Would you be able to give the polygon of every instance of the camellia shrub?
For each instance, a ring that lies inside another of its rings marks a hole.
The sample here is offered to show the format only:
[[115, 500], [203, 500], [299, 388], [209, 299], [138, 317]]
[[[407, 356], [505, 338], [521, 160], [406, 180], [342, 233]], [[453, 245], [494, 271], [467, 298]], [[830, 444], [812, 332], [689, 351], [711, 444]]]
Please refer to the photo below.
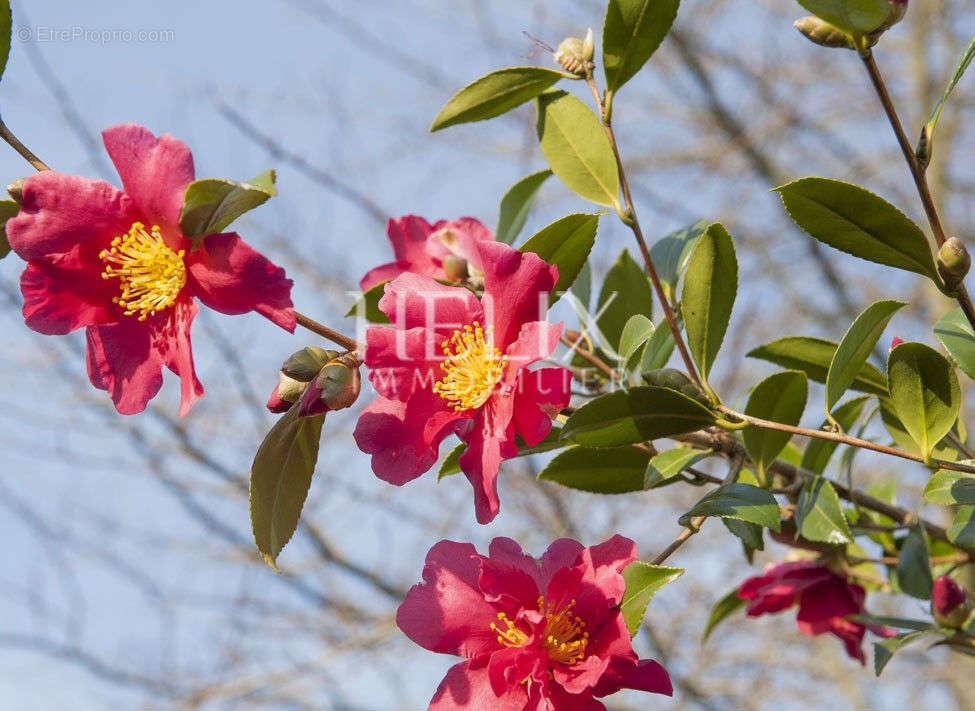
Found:
[[[101, 137], [122, 185], [61, 173], [41, 161], [0, 122], [0, 135], [37, 170], [7, 186], [11, 199], [2, 202], [3, 254], [22, 259], [23, 322], [32, 330], [54, 337], [85, 328], [90, 384], [107, 392], [120, 416], [138, 416], [162, 386], [164, 367], [179, 376], [182, 417], [205, 392], [194, 371], [190, 331], [200, 304], [230, 316], [253, 311], [292, 333], [299, 327], [322, 339], [286, 357], [266, 406], [281, 417], [256, 449], [250, 480], [250, 514], [256, 547], [271, 568], [295, 531], [313, 478], [324, 422], [364, 398], [353, 437], [377, 477], [399, 487], [438, 468], [440, 479], [463, 472], [473, 490], [472, 516], [481, 524], [494, 520], [502, 505], [497, 484], [504, 460], [541, 454], [545, 463], [538, 478], [590, 493], [623, 494], [671, 486], [699, 488], [699, 501], [673, 523], [674, 541], [662, 551], [641, 551], [622, 535], [589, 545], [561, 538], [535, 558], [509, 538], [495, 538], [484, 554], [466, 542], [434, 541], [396, 618], [403, 635], [427, 650], [459, 658], [433, 694], [429, 709], [593, 710], [622, 688], [670, 696], [673, 686], [663, 665], [636, 655], [631, 642], [655, 593], [686, 572], [663, 563], [713, 518], [741, 541], [748, 563], [769, 537], [791, 550], [785, 560], [742, 577], [702, 620], [705, 636], [726, 617], [792, 614], [802, 634], [835, 636], [850, 658], [864, 665], [870, 638], [878, 676], [901, 646], [915, 642], [975, 655], [971, 592], [966, 587], [975, 551], [975, 448], [968, 442], [959, 374], [975, 379], [975, 309], [964, 282], [971, 261], [964, 245], [942, 224], [925, 175], [936, 152], [938, 121], [975, 53], [973, 40], [916, 140], [909, 140], [874, 55], [891, 25], [909, 19], [906, 0], [799, 0], [809, 14], [795, 25], [809, 40], [863, 66], [900, 147], [928, 223], [919, 226], [881, 196], [836, 177], [800, 176], [773, 188], [790, 218], [836, 260], [862, 259], [929, 280], [944, 295], [946, 314], [931, 326], [931, 345], [884, 335], [904, 301], [882, 300], [865, 307], [838, 342], [792, 334], [755, 346], [748, 354], [782, 368], [743, 393], [718, 392], [709, 379], [732, 318], [739, 284], [735, 240], [722, 224], [701, 222], [650, 243], [640, 223], [611, 118], [631, 79], [643, 72], [677, 16], [680, 0], [608, 0], [599, 54], [592, 30], [548, 48], [549, 65], [500, 68], [461, 88], [434, 117], [430, 131], [486, 131], [483, 123], [529, 101], [536, 105], [538, 141], [548, 166], [519, 180], [502, 198], [495, 231], [470, 217], [432, 222], [412, 214], [388, 220], [391, 260], [366, 272], [350, 316], [369, 323], [362, 342], [295, 310], [286, 273], [231, 230], [235, 219], [276, 195], [273, 169], [247, 181], [196, 177], [189, 147], [134, 123], [106, 128]], [[926, 466], [932, 473], [923, 499], [947, 509], [948, 529], [896, 503], [896, 468], [883, 495], [855, 488], [850, 453], [861, 449]], [[538, 188], [553, 176], [592, 207], [557, 220], [525, 240], [520, 235]], [[622, 252], [592, 303], [590, 260], [602, 222], [618, 220], [633, 234], [638, 260]], [[878, 589], [923, 601], [930, 614], [909, 619], [870, 614], [870, 594]], [[10, 3], [0, 3], [3, 36], [0, 73], [10, 49]], [[552, 323], [548, 312], [560, 300], [574, 323]], [[824, 384], [822, 402], [809, 399], [809, 380]], [[818, 409], [819, 428], [799, 425]]]

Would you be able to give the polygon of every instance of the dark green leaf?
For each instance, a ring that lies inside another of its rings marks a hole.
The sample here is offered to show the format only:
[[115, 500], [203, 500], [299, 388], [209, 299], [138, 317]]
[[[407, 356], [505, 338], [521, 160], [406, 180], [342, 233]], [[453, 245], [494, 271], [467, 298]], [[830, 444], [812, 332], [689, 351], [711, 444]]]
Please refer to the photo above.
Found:
[[738, 589], [735, 588], [718, 600], [712, 608], [710, 612], [708, 620], [703, 631], [701, 640], [702, 644], [707, 640], [717, 625], [721, 623], [728, 616], [746, 605], [746, 601], [738, 596]]
[[925, 458], [930, 456], [936, 445], [949, 431], [957, 418], [960, 405], [960, 388], [954, 370], [944, 357], [931, 348], [921, 343], [903, 343], [892, 349], [888, 358], [888, 375], [891, 404], [896, 415]]
[[918, 638], [933, 633], [929, 630], [920, 630], [909, 632], [874, 643], [874, 662], [875, 672], [878, 678], [886, 666], [895, 653], [904, 645]]
[[931, 599], [933, 580], [931, 571], [927, 540], [924, 530], [919, 524], [915, 524], [905, 539], [901, 548], [897, 566], [897, 580], [899, 588], [905, 593], [913, 597], [925, 600]]
[[918, 631], [933, 631], [936, 627], [930, 622], [896, 617], [871, 615], [867, 614], [849, 615], [850, 620], [869, 626], [888, 627]]
[[521, 246], [520, 251], [537, 253], [547, 263], [557, 266], [559, 271], [559, 278], [551, 293], [549, 303], [554, 304], [564, 292], [570, 288], [586, 261], [594, 243], [600, 215], [584, 214], [573, 214], [562, 218], [547, 226], [534, 235]]
[[[14, 200], [0, 200], [0, 260], [7, 256], [11, 250], [6, 234], [5, 226], [7, 221], [18, 214], [20, 206]], [[4, 15], [0, 14], [0, 21]], [[2, 12], [2, 8], [0, 8], [0, 13]]]
[[[805, 449], [800, 464], [801, 468], [819, 474], [824, 472], [833, 454], [838, 446], [837, 442], [821, 439], [811, 439]], [[831, 414], [832, 418], [844, 431], [848, 431], [855, 423], [862, 413], [865, 403], [869, 400], [869, 396], [858, 396], [836, 407]], [[824, 421], [824, 428], [828, 423]]]
[[652, 291], [644, 270], [633, 260], [628, 251], [624, 249], [607, 274], [598, 298], [597, 319], [598, 328], [612, 348], [618, 350], [623, 328], [632, 315], [650, 316], [652, 309]]
[[826, 178], [807, 177], [777, 188], [788, 213], [799, 226], [814, 238], [837, 249], [869, 261], [921, 274], [940, 283], [927, 239], [919, 227], [895, 207], [878, 196], [856, 185]]
[[570, 439], [581, 445], [593, 447], [611, 447], [627, 445], [699, 430], [714, 423], [715, 417], [709, 410], [694, 400], [676, 391], [659, 387], [636, 387], [625, 391], [620, 390], [598, 397], [581, 407], [571, 415], [562, 430], [562, 439]]
[[672, 233], [658, 240], [650, 249], [651, 259], [658, 273], [665, 295], [672, 301], [676, 300], [678, 284], [697, 241], [708, 225], [704, 219], [694, 224]]
[[538, 190], [548, 177], [552, 176], [552, 171], [547, 169], [529, 175], [516, 182], [505, 194], [500, 202], [497, 226], [495, 233], [497, 241], [512, 245], [524, 226], [532, 203]]
[[947, 533], [948, 539], [959, 546], [970, 549], [975, 549], [975, 506], [967, 505], [958, 507], [952, 524]]
[[621, 610], [631, 636], [636, 634], [643, 620], [648, 605], [656, 593], [662, 588], [675, 580], [683, 574], [684, 569], [651, 565], [640, 561], [634, 561], [624, 568], [622, 574], [626, 583], [626, 590], [621, 602]]
[[537, 131], [542, 151], [555, 174], [572, 190], [580, 196], [597, 204], [615, 208], [619, 206], [619, 174], [614, 154], [605, 131], [598, 118], [580, 99], [563, 91], [548, 91], [537, 97]]
[[378, 303], [385, 293], [385, 286], [389, 281], [383, 281], [367, 290], [350, 308], [345, 315], [348, 316], [364, 317], [369, 323], [390, 324], [388, 317], [379, 309]]
[[184, 201], [179, 220], [180, 229], [186, 237], [194, 238], [194, 247], [198, 246], [204, 236], [221, 232], [240, 216], [262, 204], [277, 193], [275, 186], [276, 174], [273, 168], [244, 183], [228, 179], [208, 178], [196, 180], [190, 183], [185, 192]]
[[607, 89], [611, 92], [615, 92], [639, 71], [657, 49], [668, 32], [677, 15], [679, 0], [609, 0], [603, 31], [603, 60]]
[[821, 19], [841, 29], [856, 35], [864, 35], [874, 30], [884, 23], [890, 10], [887, 0], [798, 0], [801, 5]]
[[727, 329], [738, 288], [738, 265], [731, 236], [722, 225], [716, 223], [709, 226], [697, 241], [687, 265], [681, 297], [681, 309], [688, 346], [705, 379], [709, 374]]
[[645, 474], [650, 457], [647, 452], [631, 447], [626, 447], [615, 449], [591, 449], [584, 447], [572, 447], [558, 454], [538, 475], [539, 480], [555, 482], [567, 487], [593, 493], [610, 494], [618, 494], [644, 490]]
[[585, 310], [588, 311], [591, 301], [592, 279], [592, 271], [588, 260], [583, 266], [579, 273], [570, 290], [580, 302]]
[[692, 509], [679, 518], [680, 525], [689, 526], [692, 518], [699, 516], [731, 518], [751, 522], [778, 532], [780, 528], [779, 507], [772, 495], [764, 489], [746, 484], [734, 483], [720, 486], [699, 500]]
[[971, 378], [975, 379], [975, 333], [960, 307], [945, 314], [934, 326], [934, 333], [961, 369]]
[[317, 461], [324, 415], [299, 417], [297, 403], [277, 421], [259, 447], [252, 464], [249, 489], [250, 515], [255, 542], [260, 553], [269, 566], [276, 569], [275, 559], [290, 539], [297, 527]]
[[[933, 503], [944, 505], [975, 505], [975, 475], [949, 470], [938, 470], [930, 479], [924, 490], [924, 498]], [[964, 463], [971, 464], [975, 463], [973, 460], [964, 460]]]
[[[806, 373], [807, 377], [816, 382], [825, 383], [829, 366], [838, 345], [825, 339], [800, 336], [789, 336], [772, 341], [749, 352], [746, 356], [768, 361], [785, 368], [800, 370]], [[855, 390], [880, 395], [887, 395], [887, 382], [885, 376], [873, 365], [865, 363], [851, 386]]]
[[[758, 384], [751, 392], [745, 410], [745, 414], [762, 419], [790, 425], [797, 425], [805, 407], [808, 390], [806, 375], [800, 371], [783, 371], [770, 376]], [[767, 466], [776, 459], [788, 443], [791, 437], [789, 433], [750, 425], [743, 431], [743, 439], [747, 451], [762, 477]]]
[[431, 132], [457, 124], [485, 120], [501, 115], [527, 101], [536, 97], [566, 75], [561, 72], [545, 68], [528, 66], [506, 68], [492, 72], [477, 79], [460, 90], [443, 106], [430, 127]]
[[721, 520], [731, 533], [740, 539], [747, 553], [750, 554], [756, 550], [764, 550], [763, 528], [756, 524], [731, 518], [725, 518]]
[[[516, 457], [527, 456], [546, 452], [565, 447], [566, 443], [560, 441], [560, 428], [554, 426], [542, 441], [531, 447], [527, 446], [520, 437], [516, 436], [516, 443], [518, 450]], [[450, 475], [461, 473], [461, 469], [459, 465], [459, 458], [466, 451], [467, 445], [461, 442], [452, 449], [444, 459], [438, 471], [438, 480]]]
[[843, 544], [853, 542], [853, 537], [842, 511], [838, 497], [831, 483], [824, 479], [818, 478], [806, 484], [800, 494], [795, 512], [799, 533], [807, 540], [832, 544]]

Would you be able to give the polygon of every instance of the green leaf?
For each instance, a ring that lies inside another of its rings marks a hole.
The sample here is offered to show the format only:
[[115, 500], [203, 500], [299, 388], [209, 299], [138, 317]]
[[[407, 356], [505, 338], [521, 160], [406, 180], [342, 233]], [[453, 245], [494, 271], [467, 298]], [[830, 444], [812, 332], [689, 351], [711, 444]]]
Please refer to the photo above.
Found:
[[881, 616], [865, 614], [850, 615], [848, 619], [868, 626], [889, 627], [919, 631], [933, 631], [937, 628], [930, 622], [889, 616]]
[[388, 317], [380, 310], [378, 305], [385, 292], [385, 285], [390, 282], [387, 280], [373, 286], [361, 295], [345, 314], [346, 317], [362, 315], [369, 323], [390, 324]]
[[975, 57], [975, 36], [973, 38], [961, 56], [955, 71], [948, 83], [938, 103], [934, 108], [930, 117], [922, 132], [922, 141], [926, 146], [918, 145], [918, 153], [929, 158], [932, 150], [933, 136], [942, 111], [949, 97], [957, 84]]
[[705, 642], [716, 627], [726, 618], [733, 613], [746, 605], [746, 601], [738, 596], [738, 589], [735, 588], [718, 600], [712, 608], [708, 619], [702, 634], [701, 643]]
[[824, 479], [818, 478], [805, 485], [799, 496], [795, 513], [799, 532], [802, 537], [810, 541], [821, 542], [838, 545], [853, 542], [853, 537], [841, 508], [839, 499], [832, 484]]
[[619, 352], [622, 362], [627, 362], [643, 345], [649, 341], [655, 331], [652, 321], [642, 314], [633, 314], [625, 324], [619, 340]]
[[918, 630], [891, 637], [879, 642], [874, 642], [874, 666], [876, 675], [879, 677], [886, 666], [895, 653], [904, 645], [918, 638], [932, 633], [932, 630]]
[[[816, 382], [825, 383], [829, 366], [837, 348], [837, 344], [824, 339], [800, 336], [789, 336], [772, 341], [749, 352], [746, 356], [768, 361], [785, 368], [800, 370], [806, 373], [807, 377]], [[851, 385], [852, 389], [877, 395], [887, 395], [887, 379], [873, 364], [865, 363]]]
[[597, 324], [600, 331], [612, 347], [618, 350], [623, 329], [631, 317], [635, 315], [650, 316], [652, 311], [652, 291], [645, 272], [631, 257], [628, 250], [624, 249], [608, 272], [604, 281], [598, 299], [597, 316]]
[[975, 379], [975, 333], [960, 307], [945, 314], [934, 326], [934, 333], [960, 368], [971, 378]]
[[0, 79], [4, 72], [8, 61], [11, 48], [12, 22], [11, 6], [9, 0], [0, 0]]
[[259, 447], [251, 468], [249, 489], [250, 515], [254, 539], [260, 553], [269, 566], [276, 570], [276, 558], [296, 530], [317, 461], [324, 414], [299, 418], [297, 403], [277, 421]]
[[729, 518], [725, 518], [721, 520], [731, 533], [740, 539], [751, 562], [751, 554], [756, 550], [764, 550], [763, 529], [761, 526], [750, 522]]
[[561, 437], [589, 447], [616, 447], [696, 431], [713, 424], [715, 420], [713, 413], [696, 401], [674, 390], [660, 387], [637, 387], [627, 390], [619, 390], [597, 397], [581, 407], [569, 417], [561, 432]]
[[960, 388], [954, 370], [945, 358], [931, 348], [921, 343], [902, 343], [890, 351], [887, 368], [891, 403], [895, 413], [925, 458], [929, 457], [937, 444], [949, 432], [957, 417], [960, 405]]
[[640, 367], [643, 372], [665, 368], [676, 345], [672, 333], [664, 317], [657, 325], [644, 353]]
[[919, 524], [915, 524], [903, 542], [897, 564], [897, 580], [900, 590], [913, 597], [925, 600], [931, 599], [933, 583], [927, 540], [923, 527]]
[[[761, 382], [752, 390], [745, 408], [746, 415], [789, 425], [797, 425], [805, 407], [808, 390], [806, 375], [802, 372], [793, 370], [775, 373]], [[789, 433], [749, 425], [743, 432], [743, 439], [747, 452], [757, 468], [761, 479], [764, 474], [765, 468], [779, 456], [788, 443], [791, 437]]]
[[646, 470], [645, 488], [652, 488], [676, 476], [686, 468], [709, 456], [710, 452], [678, 447], [658, 453], [650, 460]]
[[[560, 441], [560, 431], [559, 427], [553, 427], [543, 440], [536, 445], [528, 447], [520, 437], [516, 436], [517, 453], [514, 457], [530, 456], [566, 447], [566, 443]], [[438, 481], [450, 475], [461, 473], [459, 458], [467, 449], [467, 445], [461, 442], [452, 449], [444, 459], [438, 471]]]
[[658, 273], [665, 295], [672, 301], [676, 300], [678, 283], [685, 270], [688, 261], [698, 239], [708, 226], [707, 221], [701, 220], [694, 224], [669, 234], [656, 242], [650, 249], [651, 259]]
[[[17, 202], [10, 200], [0, 200], [0, 259], [4, 259], [11, 250], [6, 234], [5, 226], [7, 221], [18, 214], [20, 207]], [[2, 14], [0, 14], [0, 20], [2, 20]]]
[[615, 92], [638, 72], [660, 45], [676, 18], [680, 0], [609, 0], [604, 24], [602, 45], [603, 49], [603, 60], [607, 90]]
[[569, 289], [584, 265], [593, 246], [598, 227], [599, 215], [587, 214], [573, 214], [562, 218], [547, 226], [534, 235], [521, 246], [519, 251], [535, 253], [548, 263], [558, 267], [559, 277], [550, 295], [549, 304], [554, 304], [564, 292]]
[[542, 151], [555, 174], [572, 190], [585, 199], [598, 204], [615, 208], [619, 206], [619, 176], [615, 157], [607, 135], [598, 118], [584, 103], [573, 95], [563, 91], [548, 91], [537, 97], [537, 131]]
[[[185, 192], [184, 201], [179, 220], [180, 228], [185, 236], [193, 238], [221, 232], [241, 215], [262, 204], [277, 193], [275, 186], [276, 174], [273, 168], [244, 183], [228, 179], [208, 178], [196, 180], [190, 183]], [[196, 239], [193, 247], [199, 246], [201, 240]]]
[[921, 274], [940, 284], [928, 241], [920, 228], [894, 206], [878, 196], [859, 186], [837, 180], [814, 177], [807, 177], [777, 188], [786, 209], [797, 225], [817, 240], [857, 257], [873, 262]]
[[537, 192], [546, 179], [552, 175], [552, 171], [547, 169], [529, 175], [516, 182], [505, 194], [500, 202], [497, 226], [495, 233], [497, 241], [512, 245], [524, 226], [532, 203]]
[[879, 301], [866, 308], [854, 321], [840, 342], [831, 360], [826, 379], [826, 411], [829, 413], [859, 374], [873, 349], [893, 315], [907, 303], [897, 301]]
[[705, 380], [710, 372], [728, 326], [738, 287], [738, 265], [731, 236], [721, 224], [713, 223], [698, 239], [686, 269], [681, 298], [681, 308], [689, 348]]
[[460, 90], [444, 105], [430, 126], [431, 132], [457, 124], [486, 120], [505, 113], [527, 101], [536, 97], [566, 75], [561, 72], [539, 67], [523, 66], [497, 70], [477, 79]]
[[[820, 475], [824, 472], [833, 454], [838, 446], [837, 442], [821, 439], [812, 439], [807, 445], [803, 453], [800, 464], [802, 468]], [[869, 396], [858, 396], [838, 406], [831, 414], [832, 419], [845, 431], [849, 430], [859, 418], [867, 401], [870, 400]], [[823, 427], [829, 425], [828, 421], [823, 423]]]
[[975, 506], [965, 505], [958, 508], [951, 526], [947, 532], [947, 536], [949, 540], [959, 546], [969, 549], [975, 549]]
[[[943, 505], [975, 505], [975, 475], [943, 469], [936, 471], [925, 487], [923, 495], [926, 500], [933, 503]], [[974, 460], [962, 460], [967, 464], [974, 464]]]
[[626, 583], [626, 590], [621, 602], [620, 608], [631, 636], [636, 634], [643, 620], [648, 605], [656, 593], [662, 588], [675, 580], [683, 574], [684, 569], [652, 565], [639, 561], [633, 561], [621, 572]]
[[890, 9], [887, 0], [798, 0], [799, 4], [823, 20], [841, 29], [857, 35], [864, 35], [876, 29], [886, 21]]
[[648, 452], [631, 447], [626, 447], [615, 449], [591, 449], [584, 447], [572, 447], [558, 454], [538, 475], [539, 480], [552, 481], [567, 487], [593, 493], [608, 494], [620, 494], [644, 490], [645, 475], [650, 457]]
[[592, 279], [592, 271], [589, 262], [586, 261], [569, 291], [579, 300], [584, 310], [588, 311], [591, 301]]
[[771, 529], [776, 532], [780, 532], [780, 523], [779, 506], [769, 492], [762, 488], [746, 484], [734, 483], [720, 486], [706, 495], [694, 505], [692, 509], [680, 517], [679, 522], [681, 526], [689, 526], [692, 518], [700, 516], [730, 518], [746, 521]]

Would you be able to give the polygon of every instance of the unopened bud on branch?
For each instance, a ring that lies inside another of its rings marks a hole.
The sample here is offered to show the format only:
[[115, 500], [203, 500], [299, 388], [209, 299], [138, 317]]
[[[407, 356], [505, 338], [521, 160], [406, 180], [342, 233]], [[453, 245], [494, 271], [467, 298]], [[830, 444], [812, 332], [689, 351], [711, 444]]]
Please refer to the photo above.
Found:
[[350, 407], [358, 397], [361, 386], [358, 361], [353, 354], [347, 354], [326, 364], [309, 384], [302, 397], [299, 409], [299, 416], [314, 415]]
[[561, 42], [553, 55], [556, 61], [567, 71], [578, 76], [585, 76], [593, 67], [594, 46], [593, 33], [590, 28], [584, 38], [568, 37]]
[[6, 190], [13, 200], [19, 204], [22, 203], [23, 194], [23, 189], [25, 178], [21, 178], [7, 185]]
[[795, 28], [808, 39], [816, 44], [827, 47], [857, 49], [851, 36], [842, 30], [829, 23], [814, 16], [808, 16], [797, 20], [794, 24]]
[[451, 254], [444, 257], [442, 261], [443, 270], [449, 282], [466, 282], [470, 276], [467, 259]]
[[957, 238], [950, 238], [944, 242], [939, 250], [937, 260], [939, 272], [949, 287], [957, 286], [967, 274], [971, 265], [971, 258], [963, 242]]
[[907, 12], [908, 0], [888, 0], [889, 10], [888, 16], [881, 25], [869, 33], [868, 39], [871, 45], [876, 44], [882, 34], [893, 26], [901, 21]]
[[293, 354], [284, 363], [281, 368], [281, 372], [290, 378], [307, 384], [319, 373], [326, 363], [338, 357], [339, 353], [333, 350], [328, 350], [313, 346], [309, 346]]
[[945, 627], [958, 628], [963, 626], [971, 614], [973, 607], [970, 597], [965, 590], [961, 588], [955, 580], [948, 576], [941, 576], [935, 580], [932, 592], [931, 614], [939, 624]]

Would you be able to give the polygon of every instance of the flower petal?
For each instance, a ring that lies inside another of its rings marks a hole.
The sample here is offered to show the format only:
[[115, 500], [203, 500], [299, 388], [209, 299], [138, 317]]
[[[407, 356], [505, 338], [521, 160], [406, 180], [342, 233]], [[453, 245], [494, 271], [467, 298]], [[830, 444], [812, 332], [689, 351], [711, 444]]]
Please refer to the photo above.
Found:
[[662, 665], [655, 661], [647, 659], [638, 661], [635, 665], [630, 660], [616, 659], [610, 666], [600, 683], [594, 691], [595, 695], [600, 697], [615, 693], [621, 689], [630, 689], [673, 696], [673, 687], [669, 675]]
[[81, 327], [111, 323], [119, 319], [119, 308], [110, 300], [119, 293], [117, 285], [101, 278], [100, 272], [83, 261], [79, 255], [81, 248], [77, 246], [69, 252], [32, 260], [27, 265], [21, 276], [21, 291], [24, 298], [23, 313], [26, 324], [35, 331], [48, 335], [63, 335]]
[[491, 688], [487, 668], [488, 661], [486, 657], [479, 659], [466, 661], [451, 667], [438, 689], [429, 706], [427, 711], [524, 711], [527, 695], [520, 684], [502, 697], [496, 696]]
[[120, 414], [135, 414], [144, 410], [149, 400], [156, 395], [162, 384], [162, 357], [152, 345], [150, 330], [145, 323], [133, 318], [125, 318], [115, 324], [87, 327], [87, 362], [90, 381], [97, 388], [107, 390]]
[[400, 261], [396, 261], [375, 267], [366, 273], [359, 282], [360, 289], [364, 292], [383, 282], [391, 280], [403, 273], [409, 271], [410, 262]]
[[159, 323], [153, 331], [153, 343], [167, 367], [181, 378], [181, 404], [179, 413], [181, 417], [187, 414], [196, 400], [203, 395], [204, 390], [196, 375], [193, 360], [190, 333], [192, 322], [198, 311], [197, 303], [185, 293], [169, 311], [167, 320]]
[[548, 264], [535, 254], [521, 252], [503, 243], [483, 241], [477, 244], [484, 273], [484, 295], [482, 302], [490, 324], [494, 326], [495, 341], [506, 347], [517, 338], [524, 324], [541, 320], [547, 310], [548, 295], [558, 279], [558, 268]]
[[201, 248], [189, 254], [185, 260], [193, 293], [207, 306], [224, 314], [235, 315], [255, 311], [291, 333], [295, 328], [295, 314], [290, 294], [293, 282], [285, 276], [285, 272], [247, 244], [235, 233], [207, 235]]
[[422, 327], [447, 335], [458, 329], [475, 321], [484, 324], [484, 311], [476, 296], [465, 288], [442, 285], [431, 278], [412, 273], [404, 273], [384, 286], [384, 295], [377, 304], [396, 328], [407, 329]]
[[512, 421], [513, 413], [513, 398], [495, 395], [476, 413], [471, 429], [460, 437], [469, 445], [457, 462], [474, 488], [476, 518], [480, 524], [487, 524], [495, 518], [500, 508], [497, 490], [497, 479], [501, 461], [517, 455], [517, 448], [514, 442]]
[[571, 372], [563, 368], [551, 367], [521, 372], [514, 400], [514, 424], [516, 432], [528, 446], [536, 446], [550, 433], [553, 418], [570, 403], [571, 392], [570, 388]]
[[[442, 359], [441, 345], [443, 338], [434, 331], [419, 327], [406, 330], [389, 327], [375, 326], [367, 329], [364, 362], [369, 369], [369, 380], [382, 397], [405, 401], [418, 391], [432, 392], [434, 382], [442, 373], [440, 366]], [[441, 405], [446, 408], [446, 402], [442, 400]]]

